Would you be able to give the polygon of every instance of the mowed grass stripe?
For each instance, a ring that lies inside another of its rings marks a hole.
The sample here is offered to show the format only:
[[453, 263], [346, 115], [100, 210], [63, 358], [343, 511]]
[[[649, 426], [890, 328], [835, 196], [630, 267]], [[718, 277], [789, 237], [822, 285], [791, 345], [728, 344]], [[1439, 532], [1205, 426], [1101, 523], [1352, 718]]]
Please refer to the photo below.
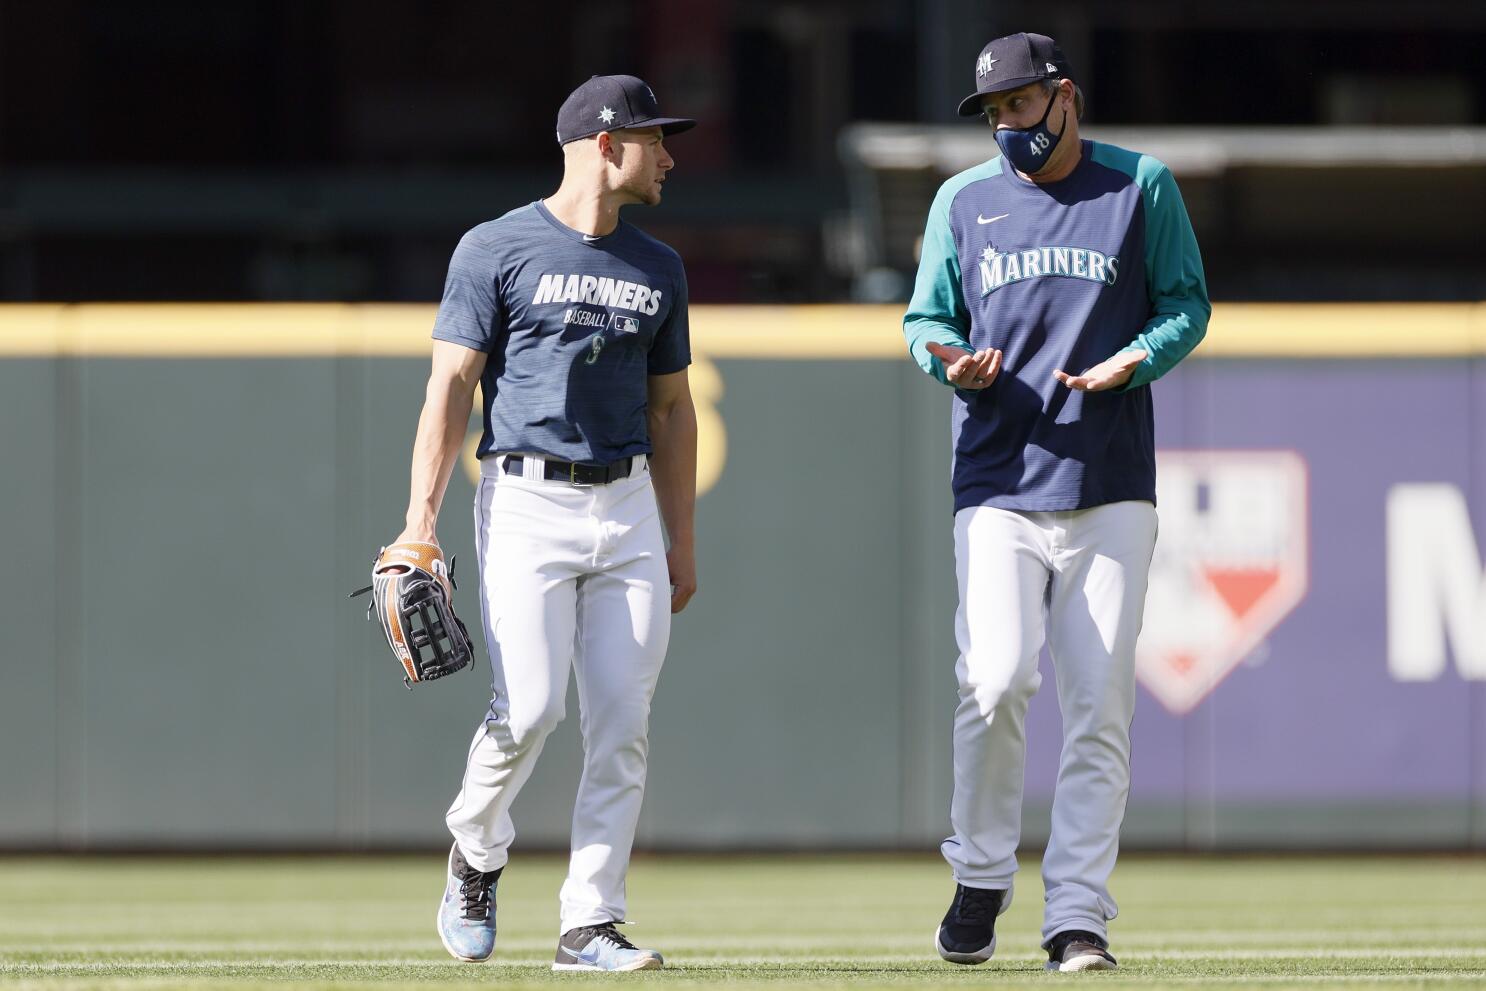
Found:
[[[1388, 930], [1373, 931], [1368, 938], [1339, 941], [1314, 932], [1301, 939], [1291, 934], [1222, 933], [1218, 931], [1164, 934], [1158, 939], [1112, 931], [1125, 955], [1159, 955], [1173, 958], [1215, 955], [1214, 944], [1222, 944], [1225, 954], [1367, 956], [1378, 946], [1387, 946], [1394, 955], [1425, 958], [1433, 955], [1486, 957], [1486, 932], [1435, 927], [1428, 935], [1435, 943], [1398, 942]], [[82, 938], [51, 941], [30, 951], [31, 958], [61, 960], [76, 956], [106, 954], [120, 959], [209, 958], [230, 950], [232, 954], [294, 954], [309, 959], [333, 958], [350, 952], [379, 959], [441, 959], [444, 951], [423, 939], [377, 940], [373, 950], [367, 940], [307, 941], [290, 944], [285, 941], [207, 941], [95, 942]], [[664, 940], [668, 952], [734, 957], [743, 954], [773, 958], [814, 955], [833, 946], [850, 953], [849, 939], [827, 939], [818, 934], [778, 934], [768, 939], [735, 937], [724, 933], [703, 937], [671, 937]], [[882, 934], [874, 939], [874, 950], [895, 956], [912, 955], [932, 948], [931, 934]], [[526, 953], [548, 954], [554, 943], [550, 940], [502, 936], [500, 940], [502, 955]], [[1041, 948], [1032, 949], [1035, 940], [1008, 936], [998, 947], [998, 960], [1020, 955], [1043, 957]], [[26, 951], [7, 950], [0, 959], [26, 959]], [[1446, 933], [1459, 942], [1448, 944], [1438, 942]], [[645, 939], [640, 930], [629, 930], [633, 939]]]
[[[1385, 954], [1363, 950], [1336, 950], [1318, 946], [1301, 953], [1291, 950], [1206, 952], [1188, 951], [1163, 952], [1158, 958], [1127, 952], [1120, 957], [1127, 965], [1156, 963], [1167, 960], [1195, 961], [1216, 960], [1351, 960], [1384, 959], [1402, 961], [1442, 959], [1476, 961], [1486, 966], [1486, 947], [1438, 946], [1402, 952], [1391, 950]], [[197, 968], [230, 968], [243, 966], [241, 957], [194, 956], [181, 959], [148, 955], [132, 958], [122, 955], [107, 960], [87, 959], [10, 963], [3, 965], [18, 972], [128, 970], [140, 970], [163, 966], [187, 966]], [[271, 967], [465, 966], [449, 958], [432, 959], [422, 956], [361, 957], [341, 960], [333, 956], [311, 957], [282, 957], [264, 953], [262, 963]], [[799, 963], [774, 957], [730, 955], [692, 962], [673, 950], [672, 967], [692, 965], [710, 968], [727, 965], [798, 967]], [[854, 965], [903, 965], [907, 962], [901, 954], [864, 954], [831, 961]], [[551, 963], [550, 954], [529, 956], [509, 951], [487, 966], [535, 966]], [[1000, 962], [1045, 963], [1045, 954], [998, 954], [995, 959]]]
[[634, 982], [678, 988], [729, 986], [766, 986], [820, 988], [1065, 987], [1070, 980], [1110, 988], [1243, 988], [1481, 987], [1486, 971], [1430, 972], [1364, 970], [1328, 973], [1256, 972], [1248, 966], [1232, 969], [1206, 965], [1190, 973], [1168, 972], [1160, 974], [1134, 968], [1107, 974], [1067, 975], [1043, 972], [1037, 966], [1018, 969], [992, 967], [952, 970], [943, 967], [860, 967], [824, 965], [810, 968], [769, 969], [730, 965], [715, 972], [694, 968], [672, 968], [663, 972], [608, 977], [579, 974], [553, 974], [544, 968], [485, 967], [474, 977], [466, 970], [385, 970], [377, 968], [277, 971], [267, 968], [242, 967], [234, 971], [204, 972], [182, 969], [151, 974], [64, 975], [6, 980], [4, 986], [22, 991], [33, 988], [150, 989], [285, 987], [308, 989], [343, 989], [348, 986], [390, 988], [543, 988], [558, 985]]
[[[942, 861], [922, 857], [638, 857], [630, 881], [631, 938], [667, 953], [668, 971], [623, 978], [678, 987], [750, 984], [854, 988], [993, 984], [998, 988], [1085, 979], [1120, 987], [1486, 986], [1486, 860], [1475, 858], [1125, 858], [1113, 883], [1123, 911], [1111, 930], [1121, 971], [1080, 977], [1043, 973], [1039, 933], [1041, 893], [1035, 862], [1025, 866], [1012, 907], [1000, 920], [998, 956], [985, 968], [954, 968], [933, 956], [931, 935], [953, 888]], [[586, 978], [548, 971], [557, 928], [556, 893], [566, 866], [562, 858], [518, 855], [499, 886], [501, 942], [495, 960], [484, 966], [460, 964], [444, 955], [431, 926], [441, 882], [442, 854], [423, 857], [178, 859], [0, 859], [0, 984], [7, 988], [91, 988], [132, 991], [156, 988], [299, 987], [539, 987]]]

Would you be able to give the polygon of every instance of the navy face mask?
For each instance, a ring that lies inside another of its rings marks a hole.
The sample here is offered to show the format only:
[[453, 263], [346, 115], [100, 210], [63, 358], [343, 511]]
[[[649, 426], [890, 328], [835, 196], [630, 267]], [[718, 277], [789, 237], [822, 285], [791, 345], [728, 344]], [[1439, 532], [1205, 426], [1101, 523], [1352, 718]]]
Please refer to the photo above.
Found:
[[1055, 134], [1047, 127], [1047, 120], [1059, 94], [1055, 92], [1042, 117], [1036, 124], [1021, 129], [999, 128], [995, 131], [995, 139], [1003, 154], [1016, 169], [1026, 175], [1032, 175], [1044, 168], [1066, 129], [1066, 109], [1061, 130]]

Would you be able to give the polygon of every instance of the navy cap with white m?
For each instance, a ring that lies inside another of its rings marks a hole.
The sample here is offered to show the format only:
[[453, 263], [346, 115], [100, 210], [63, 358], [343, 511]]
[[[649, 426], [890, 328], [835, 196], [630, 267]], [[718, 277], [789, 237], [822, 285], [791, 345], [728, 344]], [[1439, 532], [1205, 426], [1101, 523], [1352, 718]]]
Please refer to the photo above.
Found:
[[558, 144], [563, 145], [601, 132], [629, 128], [661, 127], [665, 135], [680, 133], [695, 126], [696, 120], [664, 116], [650, 87], [637, 77], [626, 75], [595, 76], [589, 78], [569, 95], [559, 110], [556, 129]]
[[983, 48], [976, 62], [976, 91], [961, 101], [958, 110], [960, 116], [975, 116], [984, 112], [981, 103], [982, 97], [988, 94], [1012, 90], [1040, 80], [1061, 78], [1074, 79], [1071, 68], [1057, 43], [1048, 36], [1031, 33], [1020, 33], [992, 40]]

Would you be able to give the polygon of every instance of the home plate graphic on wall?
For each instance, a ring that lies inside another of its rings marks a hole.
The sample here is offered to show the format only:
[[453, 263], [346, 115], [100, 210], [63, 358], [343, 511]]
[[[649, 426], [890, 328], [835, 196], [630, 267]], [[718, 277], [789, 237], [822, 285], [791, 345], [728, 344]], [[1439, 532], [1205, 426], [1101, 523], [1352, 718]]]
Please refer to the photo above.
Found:
[[1230, 672], [1252, 652], [1304, 598], [1308, 582], [1307, 472], [1304, 460], [1294, 451], [1203, 450], [1157, 452], [1157, 499], [1160, 531], [1152, 564], [1143, 626], [1135, 664], [1139, 681], [1173, 714], [1184, 715], [1205, 699]]

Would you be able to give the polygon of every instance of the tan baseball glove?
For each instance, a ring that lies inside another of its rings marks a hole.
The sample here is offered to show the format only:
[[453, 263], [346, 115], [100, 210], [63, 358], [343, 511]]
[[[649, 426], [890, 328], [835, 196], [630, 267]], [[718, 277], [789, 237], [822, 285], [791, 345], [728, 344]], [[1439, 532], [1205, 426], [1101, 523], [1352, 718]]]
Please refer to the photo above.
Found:
[[438, 544], [405, 541], [382, 549], [372, 567], [373, 584], [350, 594], [351, 598], [372, 591], [373, 599], [368, 608], [368, 619], [374, 612], [392, 650], [405, 671], [404, 682], [411, 689], [412, 684], [438, 679], [473, 664], [473, 645], [464, 623], [455, 615], [452, 604], [453, 565], [446, 566]]

